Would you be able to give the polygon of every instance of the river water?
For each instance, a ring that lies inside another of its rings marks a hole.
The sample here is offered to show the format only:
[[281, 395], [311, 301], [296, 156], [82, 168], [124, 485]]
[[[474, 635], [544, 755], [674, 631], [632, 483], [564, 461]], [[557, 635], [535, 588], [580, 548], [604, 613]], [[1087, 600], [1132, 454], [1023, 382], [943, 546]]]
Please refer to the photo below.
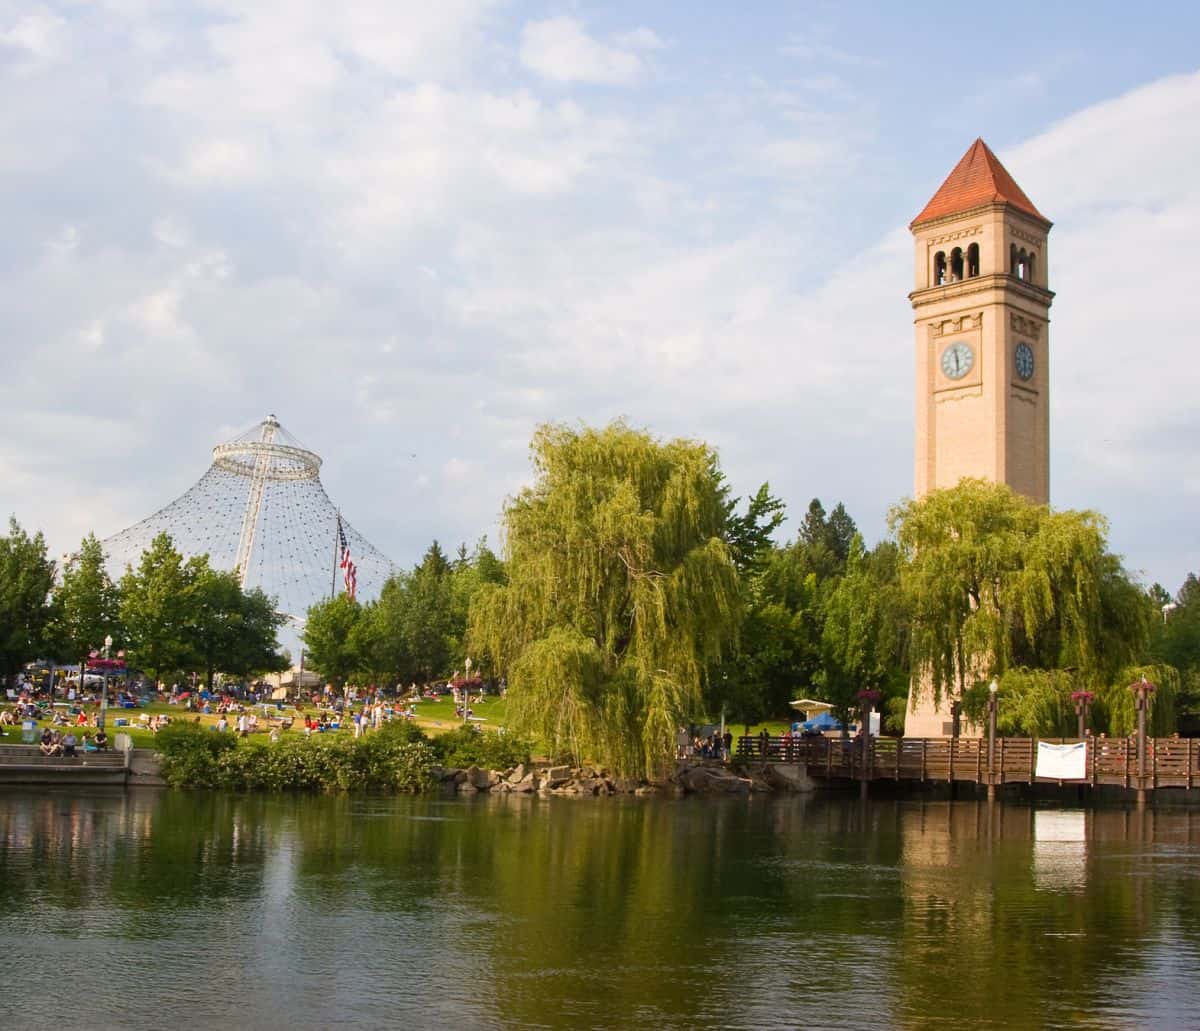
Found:
[[799, 799], [699, 800], [239, 796], [140, 791], [125, 794], [0, 792], [0, 960], [6, 973], [2, 1025], [19, 1028], [386, 1028], [757, 1028], [1200, 1027], [1200, 810], [1078, 809], [818, 796]]

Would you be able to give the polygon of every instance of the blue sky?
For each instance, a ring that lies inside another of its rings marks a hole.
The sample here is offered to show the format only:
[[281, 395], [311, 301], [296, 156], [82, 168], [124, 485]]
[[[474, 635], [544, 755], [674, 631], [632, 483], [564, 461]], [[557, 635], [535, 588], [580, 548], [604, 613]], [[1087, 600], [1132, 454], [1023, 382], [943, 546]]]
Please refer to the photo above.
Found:
[[414, 563], [434, 535], [450, 545], [495, 533], [502, 501], [526, 480], [531, 429], [546, 419], [600, 423], [620, 414], [659, 433], [709, 440], [738, 491], [768, 480], [798, 518], [812, 496], [845, 503], [872, 541], [883, 534], [887, 508], [912, 490], [912, 250], [905, 227], [976, 136], [983, 135], [1055, 228], [1051, 235], [1052, 503], [1106, 512], [1114, 546], [1143, 577], [1175, 587], [1200, 564], [1195, 517], [1200, 484], [1192, 299], [1200, 206], [1200, 92], [1195, 5], [1054, 4], [960, 5], [944, 17], [899, 4], [572, 4], [348, 2], [152, 3], [142, 0], [28, 4], [0, 3], [0, 384], [0, 505], [65, 552], [90, 528], [104, 537], [160, 507], [202, 475], [212, 446], [270, 413], [325, 458], [323, 481], [351, 520], [400, 564]]

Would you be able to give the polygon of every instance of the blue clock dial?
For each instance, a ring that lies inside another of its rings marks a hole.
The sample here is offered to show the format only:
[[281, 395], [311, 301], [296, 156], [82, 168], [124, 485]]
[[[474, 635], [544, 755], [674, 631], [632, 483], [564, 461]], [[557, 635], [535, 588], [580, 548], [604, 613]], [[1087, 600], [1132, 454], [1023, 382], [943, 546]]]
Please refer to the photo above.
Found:
[[1033, 351], [1029, 344], [1022, 342], [1017, 345], [1014, 352], [1014, 361], [1017, 374], [1023, 380], [1029, 380], [1033, 375], [1035, 367]]
[[964, 378], [974, 365], [974, 354], [972, 349], [967, 343], [960, 341], [950, 344], [942, 353], [940, 363], [943, 374], [949, 379], [956, 380]]

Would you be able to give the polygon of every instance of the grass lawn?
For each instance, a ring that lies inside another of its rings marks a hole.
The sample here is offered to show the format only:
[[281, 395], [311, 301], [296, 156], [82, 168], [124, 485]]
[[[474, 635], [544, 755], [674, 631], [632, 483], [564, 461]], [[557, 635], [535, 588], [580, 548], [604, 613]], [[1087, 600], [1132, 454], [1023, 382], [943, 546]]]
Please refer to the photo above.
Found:
[[[136, 748], [155, 749], [155, 734], [139, 725], [141, 715], [166, 714], [175, 721], [200, 719], [201, 726], [215, 726], [219, 718], [216, 714], [204, 715], [179, 706], [162, 703], [153, 703], [138, 709], [109, 708], [107, 728], [111, 743], [117, 733], [129, 733]], [[416, 703], [416, 724], [427, 734], [432, 736], [451, 731], [462, 725], [462, 720], [455, 715], [452, 697], [446, 696], [435, 701], [426, 699]], [[507, 700], [488, 694], [482, 702], [473, 702], [471, 709], [483, 721], [475, 724], [486, 730], [495, 730], [503, 727], [507, 720]], [[772, 736], [782, 735], [791, 725], [784, 720], [772, 720], [752, 725], [748, 733], [755, 737], [765, 727]], [[21, 731], [19, 727], [0, 728], [0, 744], [21, 744]], [[746, 733], [744, 725], [731, 723], [727, 725], [736, 739]], [[295, 719], [288, 733], [303, 734], [303, 728], [300, 719]], [[283, 707], [282, 716], [296, 717], [296, 710], [290, 704]], [[354, 730], [349, 720], [336, 733], [351, 734]], [[77, 738], [85, 731], [94, 736], [94, 728], [74, 728]], [[267, 732], [261, 731], [252, 738], [258, 742], [266, 742]], [[131, 725], [123, 727], [114, 725], [117, 718], [129, 719]], [[262, 719], [263, 710], [259, 704], [251, 708]], [[41, 721], [37, 730], [38, 736], [49, 721]], [[305, 712], [313, 712], [312, 705], [306, 705]], [[90, 705], [87, 710], [90, 716], [95, 710]], [[268, 711], [275, 712], [273, 703]]]
[[[195, 721], [198, 716], [201, 726], [215, 726], [220, 717], [216, 713], [205, 715], [179, 706], [156, 702], [136, 709], [108, 708], [106, 729], [112, 744], [117, 733], [128, 733], [135, 748], [155, 748], [155, 733], [141, 726], [141, 716], [165, 714], [175, 721]], [[455, 716], [453, 699], [447, 696], [436, 701], [422, 700], [416, 704], [416, 722], [427, 734], [435, 735], [453, 730], [462, 725], [462, 720]], [[483, 702], [472, 703], [472, 711], [484, 721], [475, 724], [487, 730], [494, 730], [505, 725], [507, 702], [495, 696], [487, 696]], [[22, 731], [19, 725], [15, 727], [0, 727], [0, 744], [22, 744]], [[295, 719], [287, 733], [303, 734], [303, 727], [294, 708], [289, 704], [284, 706], [281, 715]], [[84, 732], [94, 737], [95, 727], [70, 726], [81, 740]], [[353, 724], [348, 719], [336, 733], [353, 734]], [[37, 734], [39, 738], [44, 727], [53, 726], [48, 719], [37, 722]], [[260, 704], [250, 707], [262, 721], [263, 710]], [[129, 726], [116, 726], [116, 718], [129, 720]], [[265, 741], [268, 735], [265, 729], [253, 737]], [[90, 718], [96, 712], [96, 707], [89, 705], [86, 710]], [[314, 712], [312, 705], [306, 705], [304, 712]], [[271, 704], [267, 711], [274, 713], [276, 708]], [[67, 726], [55, 728], [65, 733]], [[230, 719], [231, 726], [236, 717]]]

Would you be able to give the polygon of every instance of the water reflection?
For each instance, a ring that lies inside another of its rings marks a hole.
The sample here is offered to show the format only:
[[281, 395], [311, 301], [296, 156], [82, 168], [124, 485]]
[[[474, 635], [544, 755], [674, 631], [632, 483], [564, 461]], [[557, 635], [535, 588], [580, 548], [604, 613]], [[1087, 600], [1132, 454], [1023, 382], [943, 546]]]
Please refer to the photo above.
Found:
[[[0, 794], [0, 947], [12, 964], [69, 969], [72, 991], [94, 1000], [95, 1026], [301, 1027], [451, 1024], [466, 1027], [756, 1027], [1105, 1026], [1186, 1023], [1196, 998], [1191, 976], [1200, 940], [1200, 827], [1190, 811], [1061, 810], [829, 798], [704, 802], [233, 796], [133, 792], [108, 795]], [[63, 1016], [33, 1007], [26, 1027], [51, 1027]]]

